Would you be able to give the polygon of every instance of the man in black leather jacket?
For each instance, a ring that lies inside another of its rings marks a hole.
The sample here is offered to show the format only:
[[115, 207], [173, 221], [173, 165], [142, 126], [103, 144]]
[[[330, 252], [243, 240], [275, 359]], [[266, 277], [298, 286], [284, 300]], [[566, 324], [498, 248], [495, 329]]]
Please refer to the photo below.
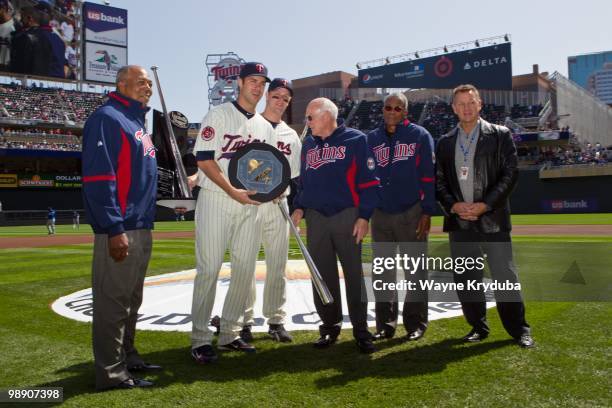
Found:
[[464, 315], [473, 329], [462, 339], [466, 342], [477, 342], [486, 338], [490, 332], [486, 317], [486, 297], [482, 287], [475, 288], [483, 279], [484, 264], [483, 259], [487, 260], [493, 281], [505, 285], [503, 289], [495, 290], [498, 311], [505, 329], [521, 347], [531, 347], [535, 344], [530, 333], [530, 328], [525, 319], [525, 310], [520, 291], [516, 267], [512, 261], [511, 230], [509, 197], [518, 179], [517, 155], [510, 131], [504, 127], [491, 124], [480, 118], [481, 100], [477, 89], [471, 85], [462, 85], [454, 89], [452, 107], [459, 120], [458, 126], [439, 140], [436, 151], [437, 166], [436, 173], [436, 197], [445, 212], [443, 230], [449, 233], [451, 254], [454, 259], [479, 259], [472, 268], [456, 269], [453, 275], [456, 284], [463, 284], [463, 289], [458, 288], [457, 293], [461, 302]]

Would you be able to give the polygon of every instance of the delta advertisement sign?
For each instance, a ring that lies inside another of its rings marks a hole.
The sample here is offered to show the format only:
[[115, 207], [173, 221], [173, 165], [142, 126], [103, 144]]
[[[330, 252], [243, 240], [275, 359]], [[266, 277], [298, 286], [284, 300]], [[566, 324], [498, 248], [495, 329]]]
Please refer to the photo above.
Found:
[[85, 40], [118, 46], [127, 47], [127, 10], [86, 2], [83, 6], [83, 22], [84, 26]]
[[512, 76], [511, 43], [504, 43], [495, 45], [468, 50], [448, 53], [441, 55], [358, 70], [359, 87], [372, 88], [406, 88], [417, 89], [421, 88], [444, 89], [453, 88], [461, 84], [470, 83], [480, 89], [495, 90], [512, 90]]

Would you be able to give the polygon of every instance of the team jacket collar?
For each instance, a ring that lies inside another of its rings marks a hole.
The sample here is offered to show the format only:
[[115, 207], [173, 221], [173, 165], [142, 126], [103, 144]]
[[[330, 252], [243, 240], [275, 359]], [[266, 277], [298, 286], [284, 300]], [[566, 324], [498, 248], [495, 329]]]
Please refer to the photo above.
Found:
[[346, 127], [343, 123], [342, 125], [338, 126], [332, 133], [332, 134], [324, 139], [320, 136], [317, 136], [313, 135], [314, 140], [319, 144], [327, 143], [332, 142], [337, 138], [337, 136], [345, 131]]
[[[411, 123], [408, 119], [404, 119], [404, 120], [400, 122], [395, 126], [398, 127], [408, 127]], [[379, 127], [386, 135], [386, 125], [383, 119], [379, 125]]]
[[142, 106], [141, 102], [128, 97], [116, 91], [109, 93], [109, 102], [119, 105], [123, 107], [129, 111], [137, 115], [143, 115], [147, 113], [150, 109], [148, 106], [144, 107]]

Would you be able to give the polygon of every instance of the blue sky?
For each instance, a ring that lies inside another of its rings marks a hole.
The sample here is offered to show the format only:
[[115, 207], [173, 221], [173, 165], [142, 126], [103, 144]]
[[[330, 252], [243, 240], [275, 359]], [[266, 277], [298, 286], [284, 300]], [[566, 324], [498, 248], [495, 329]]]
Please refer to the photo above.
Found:
[[[612, 49], [612, 0], [593, 0], [571, 1], [566, 0], [460, 1], [353, 1], [313, 0], [301, 2], [268, 0], [252, 1], [215, 1], [177, 0], [173, 1], [111, 0], [111, 6], [128, 9], [129, 63], [146, 66], [157, 65], [168, 109], [182, 111], [193, 122], [199, 122], [208, 109], [205, 58], [207, 54], [234, 51], [244, 59], [265, 62], [272, 76], [292, 79], [338, 70], [356, 74], [355, 63], [363, 61], [509, 33], [512, 40], [513, 75], [529, 73], [536, 62], [542, 71], [567, 73], [567, 56]], [[151, 103], [153, 107], [160, 108], [159, 100], [155, 96]]]

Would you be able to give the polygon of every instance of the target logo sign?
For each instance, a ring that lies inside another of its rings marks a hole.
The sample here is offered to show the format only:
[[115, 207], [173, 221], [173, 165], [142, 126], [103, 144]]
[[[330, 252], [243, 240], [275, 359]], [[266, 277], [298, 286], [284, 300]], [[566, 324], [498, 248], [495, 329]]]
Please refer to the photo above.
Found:
[[437, 77], [444, 78], [448, 76], [452, 73], [453, 69], [453, 65], [452, 60], [447, 57], [443, 56], [434, 64], [434, 72]]

